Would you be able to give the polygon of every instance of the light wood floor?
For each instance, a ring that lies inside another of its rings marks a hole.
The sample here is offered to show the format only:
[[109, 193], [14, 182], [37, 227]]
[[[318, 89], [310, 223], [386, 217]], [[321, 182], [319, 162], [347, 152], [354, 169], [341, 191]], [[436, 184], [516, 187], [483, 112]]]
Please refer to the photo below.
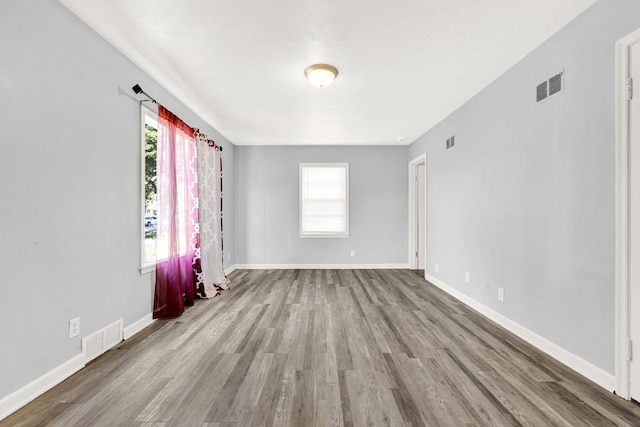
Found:
[[406, 270], [252, 270], [232, 273], [232, 289], [212, 300], [200, 301], [177, 320], [159, 321], [88, 365], [85, 369], [3, 421], [0, 425], [120, 426], [357, 426], [568, 425], [577, 426], [640, 425], [640, 405], [622, 400], [578, 375], [437, 289], [414, 272]]

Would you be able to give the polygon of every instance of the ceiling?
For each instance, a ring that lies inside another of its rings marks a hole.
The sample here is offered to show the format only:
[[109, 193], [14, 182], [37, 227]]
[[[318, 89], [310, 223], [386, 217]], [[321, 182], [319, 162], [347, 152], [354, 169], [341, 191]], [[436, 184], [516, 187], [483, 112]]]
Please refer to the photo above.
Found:
[[[594, 0], [195, 0], [59, 0], [67, 7], [181, 101], [236, 145], [376, 144], [393, 145], [409, 144], [458, 108], [592, 4]], [[319, 89], [309, 84], [304, 75], [305, 67], [315, 63], [328, 63], [338, 68], [339, 76], [330, 87]]]

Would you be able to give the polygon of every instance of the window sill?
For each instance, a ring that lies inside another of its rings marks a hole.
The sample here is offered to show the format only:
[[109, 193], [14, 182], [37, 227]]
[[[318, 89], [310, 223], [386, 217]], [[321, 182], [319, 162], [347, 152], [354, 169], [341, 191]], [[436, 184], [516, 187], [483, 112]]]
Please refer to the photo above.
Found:
[[300, 233], [299, 236], [301, 238], [348, 238], [350, 234], [348, 233], [330, 233], [332, 234], [326, 233], [314, 233]]
[[156, 263], [152, 263], [154, 264], [149, 264], [139, 267], [140, 274], [146, 274], [156, 270]]

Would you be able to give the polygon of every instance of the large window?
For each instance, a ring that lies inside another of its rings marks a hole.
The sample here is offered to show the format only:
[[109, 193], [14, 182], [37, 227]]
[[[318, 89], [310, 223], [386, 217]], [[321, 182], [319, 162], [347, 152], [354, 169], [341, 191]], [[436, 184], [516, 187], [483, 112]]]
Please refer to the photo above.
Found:
[[141, 156], [142, 160], [141, 169], [142, 173], [141, 180], [142, 187], [141, 192], [142, 197], [141, 240], [141, 267], [143, 272], [151, 269], [155, 266], [156, 260], [156, 237], [157, 215], [156, 170], [157, 142], [157, 134], [158, 124], [157, 113], [143, 106], [141, 108]]
[[349, 172], [348, 163], [300, 163], [300, 237], [349, 237], [349, 199], [348, 195], [349, 181]]

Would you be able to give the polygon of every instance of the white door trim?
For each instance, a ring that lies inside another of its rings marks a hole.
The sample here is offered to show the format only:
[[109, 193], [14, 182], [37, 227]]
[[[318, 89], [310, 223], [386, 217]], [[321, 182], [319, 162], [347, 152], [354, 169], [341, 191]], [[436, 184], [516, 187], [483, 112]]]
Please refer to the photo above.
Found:
[[[408, 259], [409, 269], [417, 269], [417, 260], [415, 255], [417, 247], [416, 230], [416, 224], [417, 220], [416, 215], [417, 206], [416, 193], [416, 173], [418, 165], [424, 163], [425, 167], [425, 192], [424, 196], [426, 201], [427, 190], [426, 179], [427, 170], [426, 167], [426, 153], [425, 153], [412, 160], [408, 164], [408, 200], [409, 206], [408, 213], [409, 217], [408, 224], [409, 225], [408, 230], [409, 236], [408, 240], [409, 244], [408, 251]], [[426, 251], [426, 237], [425, 240], [425, 248], [422, 249]]]
[[629, 46], [640, 39], [640, 29], [617, 41], [616, 46], [616, 61], [615, 88], [616, 104], [615, 185], [615, 314], [615, 365], [616, 393], [625, 399], [630, 400], [630, 374], [628, 356], [628, 343], [630, 331], [629, 324], [629, 226], [629, 156], [628, 107], [626, 81], [628, 77], [629, 57]]

